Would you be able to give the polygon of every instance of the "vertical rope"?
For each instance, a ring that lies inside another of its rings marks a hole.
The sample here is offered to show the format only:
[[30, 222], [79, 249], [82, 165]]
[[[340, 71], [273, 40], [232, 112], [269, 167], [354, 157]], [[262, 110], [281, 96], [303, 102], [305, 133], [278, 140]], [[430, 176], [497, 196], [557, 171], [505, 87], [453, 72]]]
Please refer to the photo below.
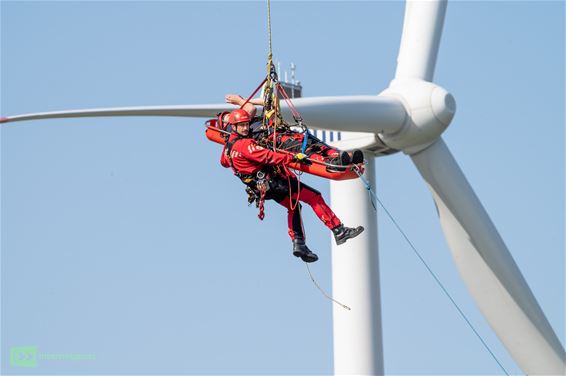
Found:
[[277, 114], [278, 108], [276, 101], [277, 99], [273, 81], [275, 78], [274, 68], [272, 58], [272, 40], [271, 23], [270, 0], [267, 0], [268, 42], [268, 48], [267, 67], [266, 65], [267, 72], [266, 81], [264, 87], [264, 98], [263, 121], [263, 126], [268, 128], [272, 126], [274, 130], [273, 135], [273, 151], [275, 151], [276, 145]]
[[[268, 10], [268, 34], [269, 46], [268, 59], [270, 63], [272, 60], [272, 39], [271, 26], [270, 7], [270, 0], [267, 0]], [[268, 73], [269, 75], [269, 71], [270, 67], [268, 67]]]

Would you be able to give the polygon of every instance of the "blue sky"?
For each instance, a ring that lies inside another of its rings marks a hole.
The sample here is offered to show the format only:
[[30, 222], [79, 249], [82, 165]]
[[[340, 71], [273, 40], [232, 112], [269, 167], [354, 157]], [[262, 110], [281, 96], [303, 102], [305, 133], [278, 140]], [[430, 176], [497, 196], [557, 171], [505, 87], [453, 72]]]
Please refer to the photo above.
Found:
[[[17, 374], [164, 374], [327, 374], [332, 372], [332, 308], [311, 283], [304, 266], [293, 257], [286, 231], [286, 213], [276, 205], [268, 204], [265, 221], [258, 222], [255, 209], [247, 207], [241, 183], [218, 163], [220, 147], [205, 140], [202, 119], [147, 118], [42, 120], [2, 126], [2, 280], [2, 372]], [[450, 2], [448, 8], [434, 80], [454, 94], [459, 109], [444, 138], [492, 218], [563, 344], [565, 339], [564, 272], [564, 2]], [[227, 92], [250, 93], [263, 78], [267, 49], [266, 2], [37, 2], [1, 1], [1, 116], [56, 110], [141, 105], [219, 103]], [[294, 61], [305, 96], [375, 94], [386, 88], [394, 74], [404, 12], [403, 2], [280, 2], [272, 3], [274, 56], [285, 66]], [[388, 374], [500, 374], [500, 370], [434, 283], [389, 220], [380, 211], [379, 224], [385, 369]], [[377, 193], [510, 373], [521, 373], [471, 301], [451, 260], [429, 192], [408, 157], [398, 154], [377, 160]], [[330, 291], [330, 235], [309, 210], [304, 211], [309, 245], [322, 259], [311, 267], [320, 284]], [[95, 353], [95, 361], [42, 361], [33, 369], [9, 367], [8, 359], [11, 346], [37, 346], [39, 353]], [[329, 198], [327, 181], [312, 177], [306, 180]]]

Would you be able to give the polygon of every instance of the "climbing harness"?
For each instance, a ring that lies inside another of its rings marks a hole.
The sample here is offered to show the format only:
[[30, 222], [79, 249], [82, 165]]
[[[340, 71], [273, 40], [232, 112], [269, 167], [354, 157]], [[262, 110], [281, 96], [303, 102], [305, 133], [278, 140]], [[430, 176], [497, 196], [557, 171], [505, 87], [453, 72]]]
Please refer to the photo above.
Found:
[[510, 375], [479, 333], [478, 332], [462, 310], [437, 276], [416, 248], [398, 223], [384, 205], [373, 190], [368, 180], [356, 169], [355, 170], [357, 173], [369, 194], [373, 207], [377, 211], [374, 201], [374, 199], [377, 201], [396, 228], [399, 231], [414, 253], [421, 262], [445, 295], [456, 309], [461, 317], [462, 317], [469, 327], [479, 340], [504, 373], [508, 376]]
[[246, 191], [248, 195], [248, 205], [255, 201], [256, 202], [256, 206], [259, 210], [258, 217], [262, 221], [265, 216], [264, 206], [266, 193], [269, 189], [268, 174], [264, 171], [259, 171], [255, 174], [241, 174], [235, 167], [232, 158], [232, 149], [234, 144], [242, 138], [238, 136], [234, 140], [226, 142], [226, 146], [225, 153], [235, 175], [247, 186]]

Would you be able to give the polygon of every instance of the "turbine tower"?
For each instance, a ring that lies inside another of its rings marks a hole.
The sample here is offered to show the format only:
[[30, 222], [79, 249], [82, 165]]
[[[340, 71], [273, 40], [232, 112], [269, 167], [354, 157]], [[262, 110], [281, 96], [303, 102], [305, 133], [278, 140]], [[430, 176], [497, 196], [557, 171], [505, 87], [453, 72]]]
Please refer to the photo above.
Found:
[[[423, 1], [407, 1], [401, 42], [395, 76], [388, 87], [378, 95], [298, 98], [293, 102], [308, 125], [314, 129], [346, 132], [336, 144], [344, 149], [361, 148], [370, 156], [365, 174], [367, 179], [375, 185], [374, 158], [400, 152], [409, 156], [432, 193], [441, 225], [459, 272], [482, 313], [520, 368], [527, 374], [561, 374], [565, 372], [566, 356], [563, 348], [503, 241], [440, 135], [449, 125], [455, 113], [455, 100], [448, 91], [433, 83], [433, 78], [447, 4], [443, 0]], [[333, 182], [331, 186], [331, 199], [334, 210], [348, 223], [362, 224], [366, 229], [365, 234], [332, 251], [333, 294], [347, 300], [356, 309], [349, 311], [334, 307], [334, 365], [336, 374], [384, 374], [383, 361], [378, 263], [377, 217], [361, 184], [355, 181]], [[160, 106], [66, 111], [13, 116], [0, 120], [6, 122], [37, 119], [98, 116], [161, 116], [214, 117], [218, 112], [232, 109], [227, 104]], [[282, 104], [285, 117], [291, 118], [289, 109]]]

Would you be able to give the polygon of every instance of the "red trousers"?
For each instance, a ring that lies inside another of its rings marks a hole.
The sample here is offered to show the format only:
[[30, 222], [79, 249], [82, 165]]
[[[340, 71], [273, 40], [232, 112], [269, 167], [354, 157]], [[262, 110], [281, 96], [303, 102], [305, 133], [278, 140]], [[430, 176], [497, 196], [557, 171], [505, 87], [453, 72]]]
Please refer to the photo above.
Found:
[[300, 201], [310, 205], [315, 213], [325, 226], [332, 229], [340, 225], [342, 223], [324, 200], [320, 192], [305, 184], [299, 183], [295, 177], [290, 177], [287, 182], [287, 178], [279, 178], [279, 184], [285, 183], [286, 189], [279, 185], [280, 194], [269, 198], [273, 199], [288, 210], [288, 232], [291, 239], [305, 239], [305, 234], [302, 222]]

